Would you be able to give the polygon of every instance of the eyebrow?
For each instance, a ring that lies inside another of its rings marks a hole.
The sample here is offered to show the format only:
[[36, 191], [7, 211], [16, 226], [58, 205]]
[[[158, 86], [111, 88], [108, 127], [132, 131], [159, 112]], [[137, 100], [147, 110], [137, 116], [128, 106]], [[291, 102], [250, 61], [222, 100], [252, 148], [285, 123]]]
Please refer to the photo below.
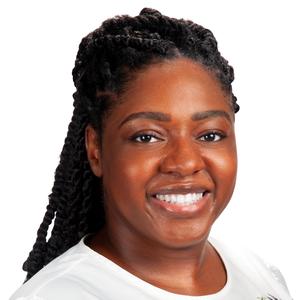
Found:
[[209, 118], [218, 117], [225, 117], [228, 121], [232, 122], [232, 118], [230, 117], [229, 113], [226, 112], [221, 110], [212, 110], [210, 111], [198, 112], [192, 115], [191, 119], [194, 121], [197, 121]]
[[[148, 111], [150, 112], [139, 112], [131, 114], [124, 119], [120, 124], [118, 127], [120, 128], [125, 123], [135, 119], [148, 119], [160, 121], [167, 122], [171, 121], [171, 116], [168, 114], [163, 113], [159, 112], [154, 112]], [[232, 119], [228, 113], [224, 111], [218, 110], [210, 110], [212, 111], [197, 112], [192, 115], [191, 119], [194, 121], [199, 121], [210, 118], [219, 117], [224, 117], [230, 122], [232, 122]]]
[[119, 128], [125, 123], [134, 119], [139, 119], [137, 118], [146, 119], [150, 119], [154, 120], [168, 122], [166, 121], [171, 121], [171, 119], [170, 115], [159, 112], [139, 112], [131, 114], [127, 117], [120, 123]]

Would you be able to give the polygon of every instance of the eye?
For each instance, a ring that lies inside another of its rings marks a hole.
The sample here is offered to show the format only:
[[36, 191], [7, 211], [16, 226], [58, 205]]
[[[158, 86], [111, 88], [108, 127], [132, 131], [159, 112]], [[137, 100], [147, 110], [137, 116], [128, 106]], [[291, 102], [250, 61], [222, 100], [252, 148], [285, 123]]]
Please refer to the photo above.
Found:
[[152, 134], [142, 133], [140, 134], [135, 135], [129, 139], [133, 140], [132, 141], [140, 143], [153, 143], [157, 142], [161, 139], [154, 135]]
[[221, 133], [217, 132], [209, 132], [205, 134], [201, 136], [200, 135], [200, 139], [201, 141], [210, 142], [216, 142], [221, 140], [226, 137], [225, 136], [225, 135]]

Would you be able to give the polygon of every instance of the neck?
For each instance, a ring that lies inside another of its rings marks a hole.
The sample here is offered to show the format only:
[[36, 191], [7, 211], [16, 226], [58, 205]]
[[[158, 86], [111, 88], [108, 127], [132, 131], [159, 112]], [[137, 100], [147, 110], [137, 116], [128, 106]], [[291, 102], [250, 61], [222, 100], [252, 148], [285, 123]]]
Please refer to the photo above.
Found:
[[89, 243], [89, 246], [96, 251], [109, 259], [124, 269], [136, 276], [151, 284], [174, 293], [192, 295], [202, 295], [215, 293], [221, 289], [225, 285], [226, 279], [226, 272], [221, 260], [217, 253], [207, 240], [207, 236], [193, 245], [178, 247], [171, 247], [166, 245], [160, 244], [140, 236], [136, 233], [132, 234], [125, 232], [115, 231], [107, 226], [93, 237]]

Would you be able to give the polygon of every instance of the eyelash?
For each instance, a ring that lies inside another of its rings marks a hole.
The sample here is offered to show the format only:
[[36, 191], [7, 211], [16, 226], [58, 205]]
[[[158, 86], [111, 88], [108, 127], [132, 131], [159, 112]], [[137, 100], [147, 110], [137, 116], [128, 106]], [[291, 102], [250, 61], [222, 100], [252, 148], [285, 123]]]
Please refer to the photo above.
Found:
[[152, 133], [148, 133], [144, 132], [145, 133], [140, 133], [133, 135], [135, 136], [130, 137], [130, 140], [137, 143], [154, 143], [152, 142], [138, 141], [137, 139], [142, 137], [146, 137], [154, 138], [157, 140], [158, 140], [162, 141], [163, 140], [156, 135]]
[[[220, 132], [216, 131], [212, 131], [205, 133], [200, 136], [200, 140], [206, 142], [217, 142], [225, 138], [226, 136], [226, 135]], [[213, 135], [214, 139], [217, 135], [218, 137], [218, 139], [216, 140], [205, 140], [205, 136], [206, 137], [212, 137]], [[204, 139], [202, 139], [203, 137]]]
[[[226, 135], [217, 131], [211, 131], [201, 135], [198, 139], [204, 142], [212, 143], [217, 142], [225, 138], [226, 136]], [[130, 137], [131, 142], [132, 141], [138, 143], [154, 143], [158, 141], [153, 142], [147, 141], [137, 140], [138, 138], [147, 137], [151, 139], [154, 138], [157, 140], [162, 141], [163, 139], [152, 133], [140, 133]], [[217, 140], [214, 139], [217, 137]], [[210, 139], [212, 138], [213, 140]]]

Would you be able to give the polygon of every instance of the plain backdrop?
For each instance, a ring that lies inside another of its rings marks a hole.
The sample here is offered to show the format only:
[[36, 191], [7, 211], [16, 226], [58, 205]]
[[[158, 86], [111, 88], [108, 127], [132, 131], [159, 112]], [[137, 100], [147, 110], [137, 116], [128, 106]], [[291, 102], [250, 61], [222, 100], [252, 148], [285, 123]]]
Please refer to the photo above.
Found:
[[90, 1], [12, 1], [1, 1], [0, 14], [0, 52], [0, 121], [1, 139], [0, 156], [1, 184], [0, 193], [1, 205], [0, 214], [1, 254], [0, 259], [1, 299], [6, 299], [23, 282], [25, 274], [21, 269], [22, 264], [31, 248], [35, 239], [37, 229], [42, 219], [53, 182], [53, 177], [72, 113], [72, 94], [74, 90], [71, 74], [80, 39], [99, 26], [103, 20], [118, 14], [137, 15], [143, 7], [152, 7], [169, 16], [190, 19], [212, 30], [218, 40], [220, 51], [234, 67], [236, 77], [233, 88], [242, 110], [236, 115], [236, 130], [239, 158], [239, 170], [236, 188], [232, 201], [215, 225], [212, 235], [229, 241], [237, 241], [247, 246], [280, 269], [285, 277], [294, 300], [300, 298], [300, 293], [298, 288], [300, 263], [299, 230], [300, 145], [299, 87], [300, 53], [300, 21], [297, 1], [213, 1], [182, 1], [177, 3], [173, 1]]

